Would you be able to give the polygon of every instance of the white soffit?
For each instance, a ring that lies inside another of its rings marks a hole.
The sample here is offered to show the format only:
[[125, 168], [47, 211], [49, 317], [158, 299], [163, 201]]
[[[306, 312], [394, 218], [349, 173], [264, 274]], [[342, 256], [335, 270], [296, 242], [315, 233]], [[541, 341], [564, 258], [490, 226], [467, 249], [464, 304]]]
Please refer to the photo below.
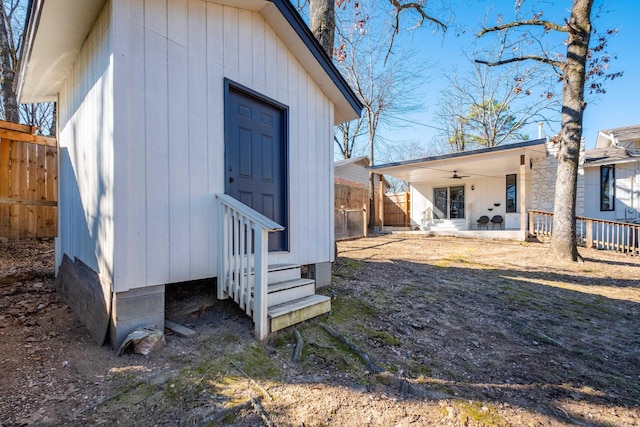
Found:
[[25, 48], [27, 66], [21, 65], [21, 73], [20, 85], [18, 89], [19, 101], [24, 103], [56, 101], [58, 93], [67, 76], [68, 71], [72, 66], [90, 31], [105, 4], [105, 0], [34, 0], [31, 20], [28, 30]]

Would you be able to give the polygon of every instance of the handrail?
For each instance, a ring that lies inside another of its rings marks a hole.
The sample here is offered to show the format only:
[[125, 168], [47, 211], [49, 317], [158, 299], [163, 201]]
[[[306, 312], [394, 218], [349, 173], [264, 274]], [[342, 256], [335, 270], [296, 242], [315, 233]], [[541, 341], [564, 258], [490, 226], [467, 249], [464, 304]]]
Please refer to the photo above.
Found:
[[218, 237], [220, 244], [217, 259], [217, 295], [219, 299], [233, 298], [247, 314], [251, 315], [254, 321], [256, 337], [260, 340], [266, 339], [269, 332], [269, 328], [267, 316], [268, 232], [283, 231], [284, 227], [226, 194], [216, 194], [218, 221]]
[[[577, 216], [576, 217], [576, 235], [578, 243], [583, 245], [588, 248], [593, 248], [618, 251], [633, 255], [640, 255], [639, 247], [640, 227], [639, 223], [624, 222]], [[529, 233], [532, 235], [541, 235], [552, 236], [553, 226], [553, 213], [534, 210], [529, 210]]]
[[279, 224], [241, 202], [226, 194], [221, 193], [217, 193], [216, 198], [226, 205], [240, 212], [262, 227], [267, 229], [269, 232], [282, 231], [285, 227]]

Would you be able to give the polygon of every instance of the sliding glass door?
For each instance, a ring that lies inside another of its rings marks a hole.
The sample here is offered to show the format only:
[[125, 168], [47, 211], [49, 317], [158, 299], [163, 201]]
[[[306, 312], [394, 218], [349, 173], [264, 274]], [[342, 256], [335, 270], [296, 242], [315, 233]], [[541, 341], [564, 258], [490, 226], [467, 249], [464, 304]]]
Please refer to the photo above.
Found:
[[434, 208], [434, 219], [465, 219], [464, 186], [453, 186], [451, 187], [446, 187], [434, 188], [434, 196], [433, 200]]

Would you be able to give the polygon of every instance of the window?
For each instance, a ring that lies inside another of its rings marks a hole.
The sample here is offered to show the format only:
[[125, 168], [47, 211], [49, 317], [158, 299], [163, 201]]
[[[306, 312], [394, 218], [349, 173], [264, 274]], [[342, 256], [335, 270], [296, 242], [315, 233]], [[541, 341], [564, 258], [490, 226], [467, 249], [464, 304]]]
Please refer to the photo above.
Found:
[[600, 167], [600, 211], [613, 211], [615, 203], [615, 189], [614, 185], [615, 177], [615, 170], [614, 165], [608, 165]]
[[517, 212], [517, 174], [511, 174], [506, 176], [506, 212], [509, 213]]

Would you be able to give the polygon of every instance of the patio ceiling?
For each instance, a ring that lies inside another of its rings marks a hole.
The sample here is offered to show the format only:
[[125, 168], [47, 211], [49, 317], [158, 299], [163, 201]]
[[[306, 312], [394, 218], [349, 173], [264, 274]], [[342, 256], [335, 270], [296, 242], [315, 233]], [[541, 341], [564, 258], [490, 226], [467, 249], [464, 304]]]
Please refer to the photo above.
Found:
[[465, 178], [454, 180], [458, 182], [463, 182], [481, 178], [494, 177], [503, 177], [507, 174], [518, 172], [520, 167], [520, 156], [524, 155], [527, 163], [532, 159], [544, 158], [546, 154], [546, 140], [540, 139], [490, 148], [450, 154], [406, 161], [373, 166], [369, 170], [378, 173], [387, 174], [411, 183], [426, 182], [438, 182], [451, 181], [454, 171]]

